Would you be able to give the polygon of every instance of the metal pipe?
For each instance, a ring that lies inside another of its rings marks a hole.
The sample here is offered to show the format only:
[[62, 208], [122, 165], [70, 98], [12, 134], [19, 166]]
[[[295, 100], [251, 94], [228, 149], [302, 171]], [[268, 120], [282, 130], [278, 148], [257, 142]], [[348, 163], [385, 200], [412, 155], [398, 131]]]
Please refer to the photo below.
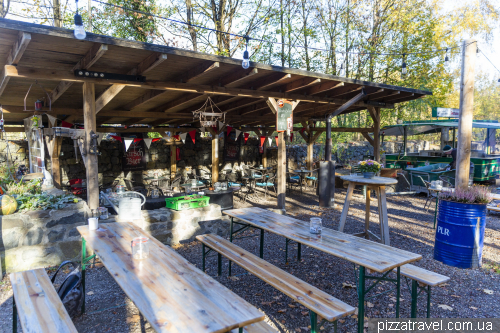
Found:
[[326, 117], [326, 133], [325, 152], [325, 161], [331, 161], [332, 142], [331, 133], [331, 121], [334, 115], [330, 114]]

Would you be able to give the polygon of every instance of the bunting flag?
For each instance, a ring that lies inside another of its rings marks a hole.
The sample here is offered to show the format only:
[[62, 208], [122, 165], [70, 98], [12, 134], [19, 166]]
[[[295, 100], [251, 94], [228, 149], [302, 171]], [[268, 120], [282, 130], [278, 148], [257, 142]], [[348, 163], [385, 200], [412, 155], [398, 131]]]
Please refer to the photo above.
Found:
[[305, 130], [304, 126], [303, 129], [302, 127], [300, 131], [302, 134]]
[[101, 142], [103, 137], [105, 136], [105, 133], [98, 133], [97, 142], [97, 143], [99, 146]]
[[227, 136], [229, 136], [233, 128], [233, 127], [228, 125], [226, 126], [227, 132]]
[[150, 149], [151, 144], [153, 139], [149, 138], [145, 138], [143, 139], [148, 149]]
[[129, 148], [134, 141], [134, 139], [132, 138], [125, 138], [124, 140], [125, 144], [125, 148], [127, 152]]
[[238, 139], [241, 133], [241, 131], [237, 129], [235, 129], [236, 136], [235, 140], [239, 140]]
[[249, 133], [244, 133], [244, 139], [245, 145], [247, 141], [249, 136]]
[[71, 123], [67, 122], [63, 120], [61, 122], [61, 126], [66, 128], [70, 128], [74, 125]]
[[271, 148], [272, 145], [272, 137], [268, 137], [268, 143]]
[[278, 136], [275, 136], [276, 145], [278, 146], [279, 144], [278, 145], [279, 140], [278, 142]]
[[292, 131], [290, 134], [290, 142], [294, 141], [293, 140], [294, 134]]
[[47, 114], [46, 114], [52, 127], [56, 126], [55, 125], [55, 122], [57, 118], [51, 115]]
[[195, 144], [196, 130], [193, 130], [189, 132], [189, 134], [193, 142], [193, 144]]
[[112, 138], [118, 141], [123, 142], [123, 139], [119, 136], [111, 135]]
[[162, 140], [159, 138], [155, 138], [151, 140], [153, 141], [151, 142], [156, 142]]
[[265, 142], [266, 137], [264, 136], [260, 136], [260, 145], [262, 148]]
[[172, 136], [171, 135], [171, 132], [167, 131], [165, 132], [164, 132], [167, 136], [168, 137]]
[[186, 140], [187, 133], [183, 133], [179, 135], [181, 140], [182, 140], [183, 144], [185, 144], [185, 140]]
[[175, 135], [172, 137], [176, 140], [180, 140], [180, 136], [179, 135]]
[[224, 127], [224, 123], [223, 123], [219, 121], [218, 123], [218, 127], [219, 131]]

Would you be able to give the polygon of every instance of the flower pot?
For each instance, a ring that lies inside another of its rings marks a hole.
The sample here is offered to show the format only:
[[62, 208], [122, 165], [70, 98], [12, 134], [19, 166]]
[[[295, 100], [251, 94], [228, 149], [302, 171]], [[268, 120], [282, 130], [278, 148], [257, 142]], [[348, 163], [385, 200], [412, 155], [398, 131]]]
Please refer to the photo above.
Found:
[[363, 172], [363, 174], [364, 178], [368, 178], [369, 179], [374, 178], [375, 174], [375, 172]]
[[482, 261], [482, 254], [484, 238], [487, 204], [469, 204], [454, 202], [440, 199], [437, 217], [437, 225], [435, 237], [434, 259], [450, 266], [461, 268], [476, 268], [481, 267]]

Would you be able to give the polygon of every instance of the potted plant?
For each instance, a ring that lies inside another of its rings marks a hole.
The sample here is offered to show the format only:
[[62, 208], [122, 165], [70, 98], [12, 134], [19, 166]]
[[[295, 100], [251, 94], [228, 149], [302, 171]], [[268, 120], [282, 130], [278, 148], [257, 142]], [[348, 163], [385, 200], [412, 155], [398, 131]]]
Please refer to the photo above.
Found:
[[379, 172], [381, 168], [381, 165], [377, 162], [373, 160], [364, 160], [366, 161], [361, 161], [357, 164], [359, 169], [363, 174], [364, 178], [373, 178], [377, 172]]
[[437, 219], [437, 225], [435, 237], [434, 258], [435, 259], [453, 267], [464, 268], [476, 268], [481, 267], [482, 261], [482, 253], [486, 220], [487, 206], [492, 200], [492, 188], [478, 185], [473, 185], [464, 190], [459, 188], [441, 192], [438, 197], [439, 201]]

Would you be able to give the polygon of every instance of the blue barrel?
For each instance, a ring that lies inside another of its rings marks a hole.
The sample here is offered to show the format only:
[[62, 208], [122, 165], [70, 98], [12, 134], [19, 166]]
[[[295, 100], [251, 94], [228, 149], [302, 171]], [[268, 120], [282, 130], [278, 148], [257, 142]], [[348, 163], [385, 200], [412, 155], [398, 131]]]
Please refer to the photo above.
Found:
[[450, 266], [461, 268], [477, 268], [481, 266], [482, 262], [482, 255], [486, 218], [486, 205], [476, 204], [466, 204], [441, 200], [440, 199], [437, 217], [437, 225], [435, 237], [434, 259]]

